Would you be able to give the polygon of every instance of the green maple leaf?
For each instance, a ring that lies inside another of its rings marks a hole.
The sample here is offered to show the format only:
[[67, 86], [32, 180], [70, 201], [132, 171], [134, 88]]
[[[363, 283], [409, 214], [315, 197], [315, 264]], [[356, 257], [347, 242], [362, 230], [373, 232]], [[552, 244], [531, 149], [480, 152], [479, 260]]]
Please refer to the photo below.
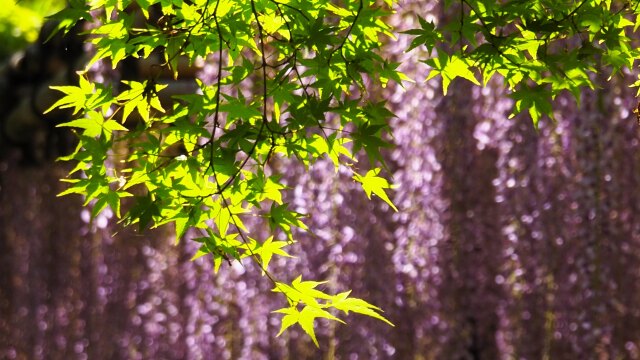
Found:
[[392, 326], [396, 326], [395, 325], [378, 313], [383, 311], [379, 308], [369, 303], [364, 300], [357, 298], [352, 298], [348, 297], [351, 291], [347, 291], [334, 296], [331, 305], [337, 309], [345, 312], [347, 315], [350, 311], [369, 316], [383, 321]]
[[316, 337], [314, 329], [314, 323], [316, 318], [325, 318], [331, 320], [340, 322], [344, 324], [345, 322], [319, 307], [306, 305], [301, 311], [298, 311], [295, 305], [290, 307], [276, 310], [274, 312], [286, 314], [281, 321], [281, 328], [277, 336], [281, 335], [286, 329], [295, 324], [299, 324], [304, 331], [310, 336], [316, 346], [320, 347]]
[[282, 249], [282, 248], [290, 244], [289, 242], [281, 241], [273, 241], [273, 236], [271, 236], [257, 249], [253, 252], [260, 256], [261, 260], [261, 264], [262, 268], [266, 271], [273, 255], [278, 255], [286, 257], [293, 257]]
[[393, 203], [389, 198], [386, 193], [384, 189], [389, 189], [394, 187], [384, 178], [377, 176], [380, 172], [380, 168], [375, 168], [367, 172], [365, 176], [362, 176], [356, 173], [354, 173], [353, 179], [360, 182], [368, 198], [371, 199], [371, 195], [372, 193], [378, 196], [396, 211], [398, 211], [397, 207]]

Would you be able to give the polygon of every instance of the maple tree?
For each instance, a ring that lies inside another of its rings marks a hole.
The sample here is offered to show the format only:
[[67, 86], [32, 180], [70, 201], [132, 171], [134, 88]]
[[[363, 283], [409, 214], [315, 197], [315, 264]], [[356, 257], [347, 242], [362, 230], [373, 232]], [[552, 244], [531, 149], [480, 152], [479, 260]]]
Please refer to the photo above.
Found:
[[[77, 86], [54, 87], [65, 95], [51, 108], [72, 108], [75, 118], [61, 126], [74, 128], [80, 141], [75, 151], [62, 159], [75, 162], [65, 194], [83, 194], [94, 216], [109, 206], [126, 225], [137, 225], [140, 229], [175, 223], [177, 242], [192, 228], [201, 247], [195, 257], [211, 256], [217, 269], [225, 263], [249, 258], [257, 263], [274, 284], [274, 291], [283, 294], [290, 305], [275, 311], [283, 314], [280, 332], [297, 323], [315, 342], [314, 319], [321, 318], [342, 322], [337, 314], [355, 312], [388, 322], [379, 308], [346, 292], [329, 294], [317, 289], [323, 283], [296, 278], [290, 282], [274, 278], [268, 270], [273, 256], [289, 256], [285, 246], [295, 241], [296, 230], [305, 231], [304, 217], [283, 201], [284, 185], [274, 164], [279, 158], [292, 158], [309, 167], [324, 157], [350, 172], [369, 198], [373, 194], [397, 211], [387, 193], [393, 186], [383, 175], [387, 169], [380, 151], [389, 146], [389, 120], [394, 115], [369, 90], [411, 80], [398, 70], [399, 64], [387, 60], [380, 47], [397, 36], [413, 36], [409, 50], [425, 46], [426, 62], [432, 69], [428, 78], [440, 76], [445, 95], [453, 79], [461, 77], [477, 85], [486, 85], [493, 76], [500, 76], [515, 101], [512, 116], [525, 111], [536, 125], [542, 116], [553, 117], [553, 98], [568, 90], [578, 101], [583, 88], [594, 88], [594, 75], [605, 72], [610, 78], [632, 65], [638, 55], [632, 34], [640, 26], [638, 3], [615, 1], [444, 1], [451, 13], [441, 19], [418, 17], [421, 28], [398, 33], [383, 20], [392, 12], [396, 2], [270, 0], [124, 1], [70, 1], [70, 6], [56, 15], [62, 29], [69, 29], [81, 19], [96, 22], [88, 38], [96, 50]], [[116, 91], [114, 84], [94, 82], [87, 71], [99, 61], [116, 68], [126, 58], [147, 58], [160, 51], [163, 67], [179, 79], [181, 58], [192, 64], [205, 58], [217, 65], [213, 82], [196, 79], [198, 92], [176, 96], [171, 108], [165, 108], [159, 99], [167, 87], [155, 78], [123, 81], [124, 91]], [[265, 218], [273, 234], [262, 240], [245, 224], [247, 217]], [[143, 28], [126, 9], [136, 3], [146, 21]], [[147, 10], [153, 5], [160, 7], [162, 16], [155, 20]], [[124, 144], [129, 150], [124, 160], [113, 150]], [[124, 198], [132, 198], [131, 206], [123, 212], [120, 205]], [[370, 165], [365, 167], [356, 160], [363, 151]], [[131, 126], [135, 115], [141, 120]]]

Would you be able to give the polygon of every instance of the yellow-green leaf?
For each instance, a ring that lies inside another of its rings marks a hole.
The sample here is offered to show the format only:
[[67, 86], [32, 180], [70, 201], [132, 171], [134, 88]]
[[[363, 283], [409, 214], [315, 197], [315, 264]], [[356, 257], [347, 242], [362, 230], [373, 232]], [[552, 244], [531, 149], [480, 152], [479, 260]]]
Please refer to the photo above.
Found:
[[362, 176], [356, 173], [354, 173], [353, 179], [360, 182], [368, 198], [370, 199], [372, 193], [378, 196], [396, 211], [398, 211], [397, 207], [393, 203], [389, 198], [386, 193], [384, 189], [394, 188], [386, 179], [378, 176], [381, 169], [377, 168], [375, 169], [369, 170], [365, 176]]

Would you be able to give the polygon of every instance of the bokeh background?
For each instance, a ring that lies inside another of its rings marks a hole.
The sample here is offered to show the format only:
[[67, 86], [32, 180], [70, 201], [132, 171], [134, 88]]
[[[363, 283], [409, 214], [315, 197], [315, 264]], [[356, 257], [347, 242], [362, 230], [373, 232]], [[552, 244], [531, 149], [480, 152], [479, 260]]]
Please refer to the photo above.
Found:
[[[358, 315], [346, 317], [347, 325], [317, 322], [319, 350], [299, 328], [277, 337], [279, 315], [270, 312], [284, 304], [269, 282], [251, 263], [225, 265], [218, 274], [213, 273], [210, 258], [189, 261], [198, 245], [186, 239], [175, 247], [170, 227], [142, 233], [121, 228], [108, 210], [92, 221], [80, 197], [55, 197], [65, 187], [59, 180], [70, 165], [47, 161], [24, 165], [22, 150], [0, 143], [0, 359], [640, 359], [640, 130], [632, 111], [637, 105], [635, 90], [628, 87], [635, 75], [628, 73], [608, 81], [604, 75], [596, 79], [599, 89], [584, 92], [578, 105], [567, 95], [555, 100], [556, 121], [541, 119], [538, 130], [533, 127], [529, 117], [507, 119], [512, 103], [499, 80], [482, 89], [467, 82], [453, 82], [446, 98], [437, 80], [424, 82], [428, 69], [417, 61], [425, 56], [419, 49], [409, 54], [404, 53], [411, 39], [402, 35], [384, 49], [387, 56], [403, 62], [403, 69], [416, 82], [377, 91], [397, 116], [393, 121], [393, 143], [397, 146], [385, 153], [397, 188], [392, 197], [400, 210], [397, 213], [377, 199], [369, 201], [347, 172], [336, 175], [329, 161], [319, 163], [307, 171], [294, 163], [279, 163], [291, 189], [286, 200], [307, 214], [311, 232], [298, 234], [298, 243], [289, 252], [298, 257], [274, 261], [274, 275], [290, 280], [296, 273], [306, 278], [330, 280], [324, 289], [335, 292], [346, 290], [383, 308], [396, 328]], [[38, 6], [44, 2], [23, 1], [13, 5], [36, 13], [35, 37], [28, 30], [17, 31], [0, 7], [0, 38], [16, 38], [3, 44], [20, 44], [0, 52], [6, 58], [37, 36], [37, 29], [47, 11]], [[389, 21], [402, 29], [417, 27], [415, 14], [446, 19], [439, 1], [400, 1], [397, 13]]]

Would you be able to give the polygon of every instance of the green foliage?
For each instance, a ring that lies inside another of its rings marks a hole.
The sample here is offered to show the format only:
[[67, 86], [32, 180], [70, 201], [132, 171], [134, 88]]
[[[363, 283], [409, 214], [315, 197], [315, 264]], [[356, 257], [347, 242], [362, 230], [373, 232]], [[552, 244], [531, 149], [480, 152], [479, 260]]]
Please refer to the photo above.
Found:
[[[307, 167], [324, 158], [351, 171], [369, 198], [374, 194], [398, 212], [386, 191], [394, 187], [380, 174], [386, 166], [380, 150], [390, 146], [387, 140], [391, 114], [379, 99], [370, 98], [369, 89], [408, 79], [379, 52], [383, 42], [395, 37], [386, 21], [394, 1], [266, 0], [235, 1], [229, 0], [94, 0], [87, 2], [77, 0], [56, 16], [62, 29], [98, 13], [98, 23], [89, 36], [97, 51], [87, 67], [102, 60], [115, 68], [124, 58], [146, 58], [157, 52], [164, 58], [161, 66], [180, 79], [180, 60], [192, 64], [201, 59], [212, 59], [218, 69], [211, 84], [197, 80], [198, 93], [176, 96], [172, 108], [165, 109], [159, 101], [168, 84], [159, 84], [157, 77], [124, 82], [125, 90], [117, 95], [110, 85], [93, 83], [85, 72], [80, 75], [79, 86], [54, 87], [65, 95], [53, 107], [73, 108], [76, 118], [60, 126], [73, 127], [81, 140], [74, 153], [62, 159], [77, 163], [71, 174], [82, 172], [84, 176], [66, 179], [70, 186], [63, 194], [82, 193], [95, 215], [109, 205], [127, 226], [137, 224], [139, 229], [175, 223], [177, 242], [191, 228], [203, 236], [193, 239], [202, 244], [194, 258], [212, 255], [216, 272], [223, 264], [248, 258], [257, 263], [289, 305], [275, 312], [283, 314], [280, 333], [296, 323], [319, 345], [314, 332], [316, 318], [344, 322], [336, 314], [360, 313], [391, 324], [378, 308], [345, 292], [333, 296], [317, 289], [323, 282], [275, 279], [269, 268], [274, 256], [289, 257], [285, 247], [294, 242], [297, 232], [307, 230], [303, 215], [292, 210], [282, 197], [286, 189], [272, 164], [282, 158], [295, 158]], [[526, 110], [536, 124], [541, 116], [553, 116], [552, 100], [565, 89], [578, 99], [583, 88], [594, 88], [594, 74], [606, 71], [610, 77], [630, 66], [639, 55], [629, 35], [640, 26], [637, 3], [598, 0], [568, 1], [523, 1], [463, 0], [459, 2], [445, 1], [449, 18], [427, 20], [419, 16], [420, 28], [404, 32], [413, 38], [408, 50], [426, 46], [429, 57], [423, 61], [432, 68], [429, 78], [440, 75], [445, 95], [453, 79], [460, 77], [480, 86], [496, 75], [501, 76], [515, 101], [513, 115]], [[265, 219], [273, 234], [262, 240], [243, 223], [254, 215]], [[365, 171], [356, 167], [358, 153], [365, 153], [372, 167]], [[147, 21], [143, 28], [129, 11], [136, 3]], [[149, 19], [149, 7], [158, 6], [164, 15], [159, 19]], [[124, 198], [131, 198], [128, 207], [120, 205]], [[130, 125], [138, 117], [143, 121]]]
[[594, 75], [605, 72], [610, 78], [626, 67], [630, 69], [640, 54], [630, 35], [640, 27], [640, 7], [636, 1], [595, 0], [565, 1], [516, 1], [463, 0], [454, 3], [449, 1], [451, 7], [456, 9], [451, 18], [438, 23], [420, 18], [421, 29], [410, 30], [405, 33], [416, 36], [409, 49], [424, 45], [432, 56], [424, 61], [433, 68], [428, 78], [441, 74], [445, 95], [451, 80], [459, 76], [477, 84], [480, 80], [485, 84], [496, 75], [501, 75], [515, 102], [512, 117], [523, 111], [528, 111], [535, 125], [545, 115], [553, 118], [552, 100], [561, 92], [568, 91], [579, 101], [582, 88], [595, 88]]
[[390, 206], [396, 211], [399, 211], [389, 198], [386, 193], [384, 189], [392, 188], [387, 180], [383, 178], [378, 176], [380, 169], [375, 169], [373, 170], [369, 170], [365, 176], [362, 176], [356, 173], [354, 173], [353, 179], [358, 182], [360, 182], [367, 196], [370, 198], [372, 193], [376, 195], [386, 202]]
[[61, 9], [64, 5], [64, 1], [58, 0], [36, 0], [32, 1], [22, 0], [4, 0], [0, 9], [0, 61], [14, 52], [25, 47], [28, 44], [34, 42], [37, 38], [44, 18], [52, 13]]
[[[279, 158], [295, 158], [308, 167], [323, 158], [330, 159], [336, 167], [349, 167], [368, 195], [375, 194], [396, 209], [384, 190], [391, 187], [376, 168], [363, 177], [357, 175], [355, 152], [364, 148], [373, 164], [383, 166], [380, 148], [390, 146], [382, 137], [388, 130], [388, 120], [393, 116], [381, 103], [370, 100], [364, 83], [385, 86], [389, 80], [399, 81], [405, 77], [378, 53], [383, 37], [392, 35], [382, 17], [390, 15], [389, 2], [380, 6], [365, 0], [340, 4], [329, 0], [299, 1], [254, 0], [241, 2], [225, 0], [173, 1], [76, 1], [55, 17], [65, 29], [91, 12], [99, 14], [99, 25], [92, 29], [90, 39], [97, 51], [87, 67], [104, 60], [115, 68], [124, 59], [162, 53], [164, 66], [178, 79], [180, 59], [192, 64], [202, 58], [213, 58], [218, 70], [212, 85], [197, 81], [198, 93], [177, 96], [171, 109], [164, 109], [159, 98], [168, 85], [157, 83], [157, 77], [123, 82], [124, 91], [116, 94], [109, 85], [91, 82], [87, 73], [80, 74], [79, 85], [54, 87], [65, 95], [51, 108], [72, 108], [77, 118], [61, 125], [74, 128], [81, 141], [75, 152], [63, 159], [78, 163], [72, 173], [81, 171], [87, 176], [67, 179], [71, 187], [62, 194], [84, 194], [87, 204], [94, 201], [93, 215], [110, 205], [126, 225], [137, 225], [140, 230], [174, 222], [178, 241], [189, 228], [204, 235], [193, 240], [202, 243], [194, 258], [211, 255], [216, 272], [223, 264], [248, 258], [257, 263], [290, 305], [277, 311], [284, 314], [282, 329], [297, 323], [316, 342], [313, 319], [320, 317], [341, 322], [332, 312], [356, 312], [388, 322], [377, 307], [344, 293], [330, 296], [314, 288], [321, 283], [295, 279], [290, 284], [276, 279], [268, 270], [274, 256], [290, 257], [285, 248], [295, 241], [296, 230], [305, 232], [304, 215], [293, 211], [283, 199], [284, 186], [271, 164]], [[259, 240], [244, 223], [248, 217], [257, 215], [267, 220], [273, 236]], [[122, 11], [137, 4], [147, 19], [150, 5], [161, 7], [164, 21], [150, 19], [141, 29], [134, 13]], [[256, 84], [250, 97], [241, 88], [250, 81]], [[124, 197], [132, 199], [124, 214], [120, 214]], [[129, 153], [123, 157], [112, 149], [124, 149]], [[131, 127], [133, 117], [143, 120]]]
[[[283, 293], [289, 301], [289, 307], [276, 310], [275, 312], [285, 314], [281, 324], [280, 334], [289, 327], [296, 323], [300, 324], [302, 328], [312, 339], [318, 347], [318, 343], [315, 335], [314, 326], [314, 320], [319, 317], [343, 323], [344, 322], [324, 309], [334, 308], [347, 314], [351, 311], [373, 317], [385, 322], [392, 326], [395, 326], [385, 318], [379, 314], [380, 309], [361, 299], [353, 298], [349, 298], [350, 292], [345, 292], [335, 295], [329, 295], [316, 289], [317, 286], [326, 282], [302, 281], [301, 275], [289, 285], [281, 283], [276, 283], [276, 288], [272, 291]], [[299, 305], [302, 305], [302, 310], [298, 310]]]

